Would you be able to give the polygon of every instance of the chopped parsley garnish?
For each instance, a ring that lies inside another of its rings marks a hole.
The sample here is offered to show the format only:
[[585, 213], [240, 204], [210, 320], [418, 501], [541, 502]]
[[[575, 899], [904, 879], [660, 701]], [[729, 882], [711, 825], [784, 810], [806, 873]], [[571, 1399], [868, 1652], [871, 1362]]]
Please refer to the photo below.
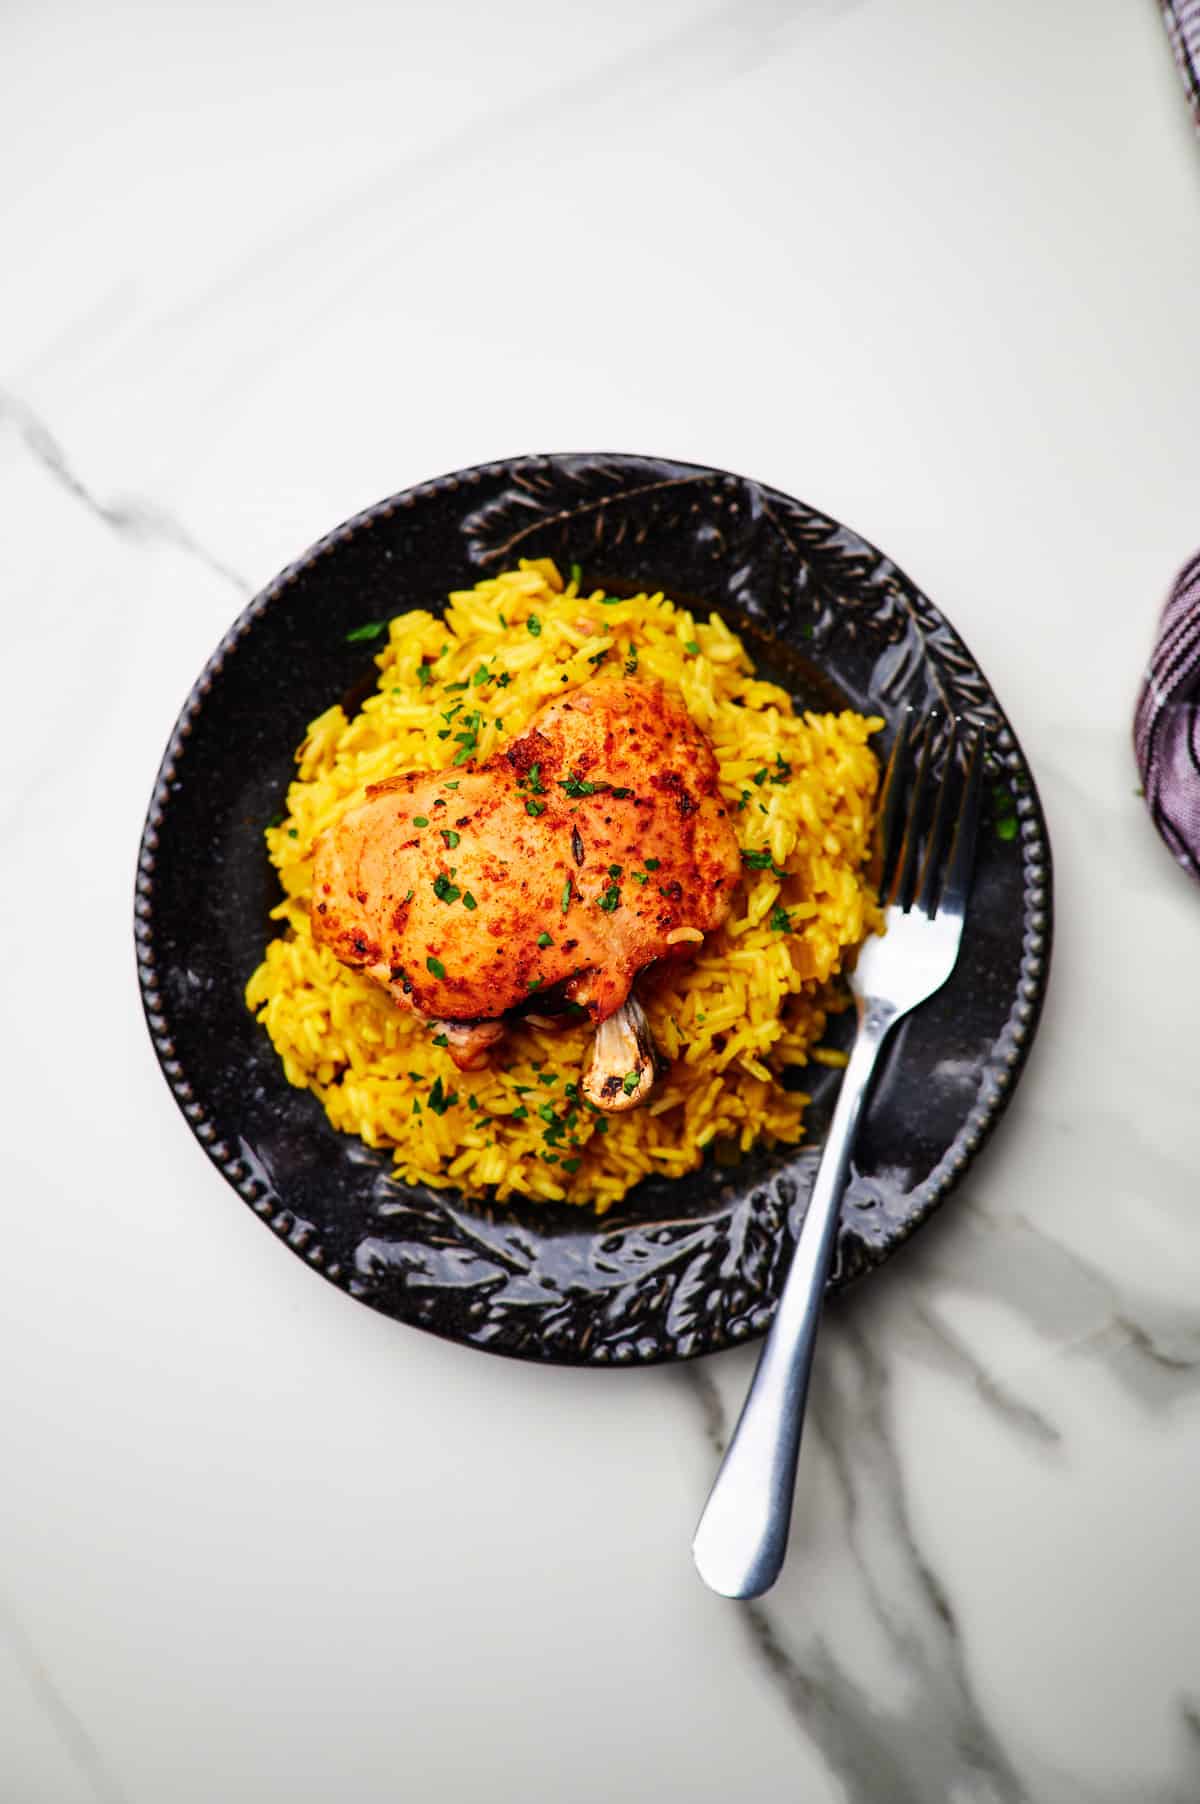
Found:
[[631, 873], [632, 880], [640, 885], [644, 886], [648, 883], [649, 879], [648, 873], [643, 872], [635, 872]]
[[461, 712], [464, 705], [461, 701], [452, 705], [450, 709], [441, 713], [441, 718], [446, 722], [448, 726], [452, 723], [457, 714]]
[[429, 824], [428, 817], [422, 815], [413, 817], [413, 825], [419, 828], [426, 828]]
[[776, 783], [784, 783], [789, 780], [792, 774], [792, 766], [783, 759], [781, 754], [777, 753], [775, 759], [776, 769], [771, 776], [771, 782]]
[[690, 640], [684, 643], [684, 648], [690, 655], [700, 655], [700, 647], [697, 642]]
[[510, 1119], [523, 1120], [528, 1119], [529, 1113], [528, 1109], [523, 1104], [511, 1111]]
[[616, 883], [612, 883], [606, 889], [598, 900], [598, 905], [601, 910], [607, 913], [613, 913], [620, 905], [620, 892]]
[[443, 787], [449, 790], [456, 790], [460, 785], [461, 779], [449, 780], [444, 783]]
[[475, 1093], [468, 1094], [467, 1103], [468, 1108], [473, 1111], [478, 1111], [480, 1106]]
[[559, 1154], [548, 1152], [544, 1152], [540, 1154], [541, 1160], [549, 1165], [554, 1165], [559, 1163]]
[[783, 906], [776, 906], [770, 917], [769, 925], [772, 930], [780, 932], [792, 932], [792, 926], [788, 912]]
[[461, 682], [447, 683], [443, 686], [447, 693], [456, 693], [465, 691], [469, 688], [469, 684], [466, 680]]
[[443, 1033], [434, 1037], [432, 1044], [437, 1047], [442, 1048], [447, 1048], [449, 1044], [448, 1036]]
[[402, 900], [405, 904], [412, 900], [415, 891], [410, 887]]
[[608, 1122], [604, 1120], [598, 1120], [593, 1123], [594, 1132], [605, 1136], [609, 1130]]
[[295, 839], [299, 838], [298, 830], [294, 828], [290, 828], [288, 831], [288, 837]]
[[426, 969], [439, 980], [444, 980], [446, 976], [445, 968], [441, 961], [433, 955], [428, 955], [426, 961]]
[[564, 885], [561, 897], [561, 912], [566, 915], [570, 905], [572, 890], [572, 883], [569, 876]]
[[278, 812], [270, 818], [266, 824], [269, 829], [277, 828], [282, 824], [287, 816], [282, 812]]
[[545, 786], [541, 781], [540, 770], [540, 763], [534, 763], [530, 767], [524, 782], [533, 794], [540, 795], [547, 793]]
[[447, 1094], [444, 1090], [442, 1079], [439, 1074], [431, 1087], [428, 1098], [428, 1107], [439, 1116], [443, 1116], [449, 1108], [458, 1102], [459, 1098], [458, 1093], [453, 1091]]
[[578, 1157], [573, 1157], [562, 1161], [562, 1169], [567, 1172], [573, 1175], [580, 1167], [582, 1160]]
[[624, 668], [626, 674], [631, 675], [636, 673], [638, 666], [638, 652], [636, 644], [630, 642]]
[[633, 796], [634, 792], [632, 788], [626, 787], [616, 787], [611, 790], [611, 796], [615, 799], [626, 799]]
[[606, 648], [590, 656], [587, 661], [594, 666], [598, 666], [604, 662], [608, 656], [608, 649]]
[[615, 878], [620, 878], [622, 874], [622, 867], [618, 864], [610, 864], [608, 868], [608, 876]]
[[573, 774], [567, 780], [560, 780], [559, 786], [571, 797], [578, 798], [594, 795], [601, 786], [581, 780], [577, 774]]
[[580, 564], [574, 562], [569, 565], [570, 580], [577, 585], [580, 583], [582, 574]]
[[538, 1106], [537, 1112], [540, 1118], [549, 1125], [554, 1125], [556, 1122], [556, 1112], [553, 1104], [548, 1102]]
[[475, 911], [478, 905], [476, 900], [470, 891], [464, 891], [462, 898], [462, 905], [469, 911]]
[[770, 848], [750, 849], [743, 848], [741, 852], [742, 861], [749, 868], [756, 870], [775, 869]]
[[496, 679], [496, 684], [498, 688], [506, 688], [510, 683], [512, 679], [508, 672], [502, 672]]
[[660, 868], [661, 860], [654, 858], [648, 858], [644, 860], [645, 867], [647, 871], [654, 871]]
[[540, 947], [547, 948], [553, 945], [552, 939], [548, 932], [543, 931], [538, 934], [536, 943]]
[[623, 598], [611, 595], [606, 595], [601, 598], [601, 605], [608, 606], [619, 605]]
[[430, 667], [426, 662], [422, 661], [417, 668], [417, 675], [419, 684], [422, 688], [427, 687], [431, 679]]
[[386, 629], [387, 621], [376, 621], [362, 624], [346, 633], [345, 642], [350, 644], [375, 641]]
[[459, 899], [461, 892], [460, 888], [452, 883], [445, 873], [439, 873], [433, 885], [434, 892], [438, 899], [447, 904], [451, 904]]
[[525, 805], [525, 809], [527, 814], [535, 818], [543, 814], [546, 810], [546, 804], [531, 798], [526, 800]]
[[527, 619], [525, 624], [528, 632], [535, 637], [540, 636], [542, 631], [542, 624], [539, 618], [536, 614], [530, 614]]
[[478, 687], [488, 682], [491, 677], [491, 673], [486, 664], [481, 664], [472, 677], [471, 682], [474, 687]]
[[763, 783], [767, 780], [769, 773], [768, 768], [764, 767], [754, 774], [752, 780], [755, 785], [761, 787]]
[[532, 991], [536, 989], [542, 984], [543, 980], [541, 974], [527, 980], [527, 989]]
[[454, 830], [442, 829], [440, 831], [443, 838], [448, 849], [452, 849], [460, 843], [460, 834]]
[[557, 1081], [557, 1076], [555, 1072], [538, 1071], [538, 1081], [544, 1085], [549, 1086], [553, 1086]]
[[632, 1095], [639, 1083], [641, 1074], [639, 1070], [634, 1069], [626, 1074], [622, 1083], [623, 1092], [627, 1095]]

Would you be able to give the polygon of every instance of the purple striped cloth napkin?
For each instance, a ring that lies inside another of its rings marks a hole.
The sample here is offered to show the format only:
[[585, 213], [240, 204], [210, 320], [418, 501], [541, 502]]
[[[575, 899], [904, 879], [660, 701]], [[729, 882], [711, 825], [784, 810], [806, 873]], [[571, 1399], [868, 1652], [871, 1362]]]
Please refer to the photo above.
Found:
[[1179, 575], [1163, 613], [1159, 632], [1139, 696], [1134, 721], [1134, 746], [1145, 795], [1156, 828], [1175, 857], [1194, 876], [1200, 879], [1200, 557], [1198, 553]]
[[[1173, 855], [1191, 875], [1200, 879], [1200, 557], [1199, 553], [1180, 572], [1167, 602], [1138, 700], [1134, 724], [1134, 747], [1146, 798], [1156, 828]], [[1161, 0], [1165, 23], [1198, 127], [1200, 123], [1200, 0]]]
[[1200, 0], [1161, 0], [1164, 19], [1173, 50], [1182, 75], [1197, 124], [1200, 125]]

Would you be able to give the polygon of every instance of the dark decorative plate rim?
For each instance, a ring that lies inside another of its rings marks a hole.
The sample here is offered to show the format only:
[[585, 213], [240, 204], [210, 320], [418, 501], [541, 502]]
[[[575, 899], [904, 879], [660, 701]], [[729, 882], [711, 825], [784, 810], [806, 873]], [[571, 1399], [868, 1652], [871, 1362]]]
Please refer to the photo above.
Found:
[[[655, 1307], [638, 1309], [627, 1333], [594, 1335], [576, 1321], [563, 1337], [537, 1332], [536, 1310], [499, 1308], [455, 1296], [449, 1309], [439, 1309], [437, 1280], [379, 1294], [361, 1267], [332, 1260], [208, 1099], [175, 1044], [175, 1006], [167, 996], [154, 925], [159, 846], [192, 734], [232, 654], [303, 577], [357, 536], [433, 498], [458, 497], [473, 559], [482, 577], [498, 558], [522, 555], [509, 539], [497, 552], [479, 548], [478, 531], [489, 509], [467, 512], [473, 489], [502, 479], [511, 484], [505, 498], [544, 475], [592, 467], [646, 478], [587, 503], [602, 512], [673, 485], [735, 490], [784, 533], [799, 520], [812, 534], [796, 555], [841, 557], [881, 607], [900, 611], [925, 657], [935, 640], [946, 663], [936, 686], [957, 711], [987, 725], [1000, 766], [1024, 780], [1014, 805], [1022, 866], [1020, 958], [1010, 1011], [992, 1045], [988, 1074], [951, 1144], [911, 1194], [912, 1205], [882, 1246], [857, 1259], [840, 1258], [829, 1288], [840, 1289], [881, 1263], [931, 1216], [974, 1160], [1003, 1113], [1030, 1051], [1045, 996], [1053, 931], [1051, 850], [1036, 787], [1007, 717], [958, 633], [894, 563], [862, 536], [768, 485], [721, 470], [674, 459], [616, 452], [525, 454], [448, 472], [372, 504], [334, 528], [286, 567], [248, 603], [218, 644], [185, 700], [157, 774], [139, 850], [133, 909], [137, 967], [148, 1030], [166, 1081], [193, 1134], [223, 1177], [288, 1246], [332, 1283], [394, 1318], [488, 1352], [558, 1364], [631, 1366], [692, 1357], [742, 1343], [764, 1332], [774, 1309], [820, 1148], [805, 1145], [726, 1213], [651, 1222], [588, 1218], [572, 1238], [599, 1246], [620, 1271], [627, 1243], [637, 1255], [639, 1276], [662, 1279]], [[538, 1238], [537, 1204], [528, 1212], [482, 1209], [446, 1193], [422, 1192], [407, 1229], [433, 1204], [435, 1239], [458, 1232], [486, 1258]], [[680, 1287], [697, 1283], [697, 1263], [703, 1279], [721, 1271], [746, 1293], [735, 1312], [721, 1311], [707, 1323], [687, 1314], [672, 1322]], [[753, 1278], [739, 1265], [734, 1242], [758, 1237]], [[652, 1244], [666, 1235], [670, 1256], [655, 1264]], [[596, 1292], [595, 1310], [612, 1305], [614, 1285]], [[549, 514], [528, 529], [555, 523]], [[555, 1313], [551, 1296], [541, 1315]]]

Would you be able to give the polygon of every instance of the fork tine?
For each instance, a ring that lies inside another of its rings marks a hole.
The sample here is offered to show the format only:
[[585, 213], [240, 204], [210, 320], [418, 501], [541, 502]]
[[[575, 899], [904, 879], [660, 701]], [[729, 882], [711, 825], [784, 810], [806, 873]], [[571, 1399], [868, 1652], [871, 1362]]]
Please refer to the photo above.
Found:
[[964, 914], [971, 881], [978, 827], [987, 735], [981, 730], [975, 738], [968, 762], [961, 802], [944, 883], [938, 905], [940, 914], [956, 914], [960, 919]]
[[951, 826], [950, 793], [956, 770], [959, 733], [959, 724], [956, 717], [951, 719], [944, 764], [917, 890], [917, 906], [931, 918], [937, 913], [938, 891], [946, 839]]
[[877, 819], [876, 838], [878, 862], [878, 884], [880, 895], [886, 894], [900, 838], [901, 810], [910, 757], [911, 733], [913, 710], [909, 707], [901, 717], [885, 774]]
[[921, 820], [924, 813], [932, 742], [932, 716], [926, 721], [926, 729], [907, 813], [897, 867], [889, 898], [891, 904], [900, 906], [907, 913], [912, 904], [921, 836]]

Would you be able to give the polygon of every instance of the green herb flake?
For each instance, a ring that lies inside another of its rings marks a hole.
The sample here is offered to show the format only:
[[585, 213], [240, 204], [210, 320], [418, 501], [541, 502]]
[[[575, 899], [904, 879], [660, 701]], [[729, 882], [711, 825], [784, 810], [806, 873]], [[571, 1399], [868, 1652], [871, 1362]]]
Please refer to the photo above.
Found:
[[572, 562], [569, 567], [570, 581], [578, 586], [581, 580], [582, 574], [580, 563]]
[[559, 786], [564, 789], [567, 795], [574, 798], [583, 798], [607, 791], [612, 786], [603, 781], [597, 783], [581, 779], [577, 773], [573, 773], [567, 780], [560, 780]]
[[417, 1117], [423, 1112], [419, 1099], [413, 1098], [411, 1113]]
[[638, 1086], [641, 1074], [639, 1070], [634, 1069], [627, 1073], [622, 1082], [623, 1091], [627, 1096], [632, 1095]]
[[525, 782], [532, 794], [543, 795], [548, 792], [541, 780], [540, 769], [540, 763], [534, 763], [529, 769]]
[[654, 858], [648, 858], [644, 860], [645, 868], [649, 871], [655, 871], [660, 868], [661, 860]]
[[478, 1111], [480, 1106], [476, 1094], [470, 1093], [467, 1099], [467, 1106], [473, 1112]]
[[609, 1130], [609, 1126], [608, 1121], [598, 1120], [593, 1123], [594, 1132], [601, 1135], [606, 1135]]
[[429, 823], [428, 817], [421, 815], [413, 817], [413, 825], [419, 828], [423, 828], [428, 827]]
[[517, 1120], [526, 1120], [529, 1116], [529, 1110], [523, 1104], [510, 1112], [510, 1119]]
[[288, 831], [288, 836], [294, 840], [299, 838], [298, 830], [294, 828], [290, 828]]
[[546, 810], [546, 804], [531, 798], [525, 801], [525, 809], [527, 814], [535, 818], [541, 816]]
[[775, 759], [776, 768], [771, 777], [772, 783], [780, 784], [785, 783], [789, 780], [792, 774], [792, 766], [782, 758], [781, 754], [777, 753]]
[[457, 1092], [445, 1092], [442, 1079], [439, 1075], [431, 1086], [428, 1097], [428, 1107], [439, 1116], [444, 1116], [448, 1109], [456, 1104], [460, 1100]]
[[462, 898], [462, 905], [470, 912], [475, 911], [478, 906], [477, 902], [473, 895], [470, 891], [464, 891]]
[[789, 915], [786, 909], [777, 905], [770, 917], [769, 926], [773, 931], [789, 933], [793, 930]]
[[481, 664], [479, 668], [476, 670], [471, 679], [472, 686], [477, 687], [483, 686], [491, 680], [491, 673], [486, 664]]
[[542, 624], [539, 617], [535, 614], [530, 614], [525, 622], [527, 630], [532, 636], [537, 637], [541, 635], [542, 631]]
[[573, 1175], [580, 1168], [582, 1161], [579, 1157], [573, 1157], [562, 1161], [562, 1170]]
[[538, 1106], [537, 1112], [539, 1116], [543, 1121], [552, 1126], [556, 1123], [556, 1114], [554, 1105], [548, 1102]]
[[426, 968], [437, 979], [444, 980], [446, 976], [445, 968], [441, 961], [433, 955], [428, 955], [426, 961]]
[[553, 1086], [557, 1081], [557, 1074], [553, 1071], [540, 1071], [538, 1074], [538, 1082], [546, 1086]]
[[431, 678], [430, 666], [423, 660], [418, 666], [416, 672], [419, 684], [422, 689], [429, 685]]
[[439, 873], [433, 884], [434, 894], [442, 903], [451, 904], [458, 900], [461, 894], [460, 888], [452, 883], [446, 873]]
[[611, 914], [620, 906], [620, 893], [617, 885], [613, 882], [606, 889], [598, 900], [598, 906], [604, 912]]
[[272, 829], [277, 828], [282, 825], [286, 817], [285, 813], [279, 811], [269, 819], [266, 824], [268, 829]]
[[449, 1040], [447, 1035], [443, 1033], [434, 1037], [432, 1044], [435, 1046], [443, 1049], [449, 1047]]
[[634, 795], [633, 789], [628, 787], [617, 787], [610, 790], [610, 793], [613, 799], [628, 799]]
[[770, 773], [766, 767], [763, 767], [753, 775], [752, 780], [755, 786], [761, 787], [766, 781]]
[[403, 902], [406, 904], [411, 901], [415, 893], [415, 891], [410, 887], [403, 898]]
[[345, 638], [345, 643], [352, 644], [375, 641], [386, 629], [387, 621], [376, 621], [362, 624], [346, 633]]
[[448, 849], [452, 849], [457, 846], [460, 842], [461, 837], [459, 833], [453, 830], [441, 829], [440, 832]]
[[619, 605], [623, 598], [618, 596], [606, 595], [601, 598], [601, 605], [606, 606], [612, 606]]
[[535, 990], [542, 984], [543, 980], [542, 975], [537, 975], [527, 981], [527, 989], [531, 991]]
[[700, 647], [698, 643], [692, 640], [684, 642], [684, 649], [690, 654], [696, 656], [700, 655]]
[[764, 870], [772, 868], [773, 864], [772, 854], [768, 848], [752, 849], [743, 848], [741, 852], [742, 861], [748, 868], [756, 870]]
[[537, 945], [542, 948], [547, 948], [553, 945], [552, 939], [548, 932], [542, 930], [537, 937]]
[[572, 882], [569, 876], [564, 885], [561, 897], [561, 912], [566, 915], [570, 906], [572, 891]]
[[648, 873], [644, 872], [635, 872], [631, 873], [631, 880], [644, 887], [649, 881]]

